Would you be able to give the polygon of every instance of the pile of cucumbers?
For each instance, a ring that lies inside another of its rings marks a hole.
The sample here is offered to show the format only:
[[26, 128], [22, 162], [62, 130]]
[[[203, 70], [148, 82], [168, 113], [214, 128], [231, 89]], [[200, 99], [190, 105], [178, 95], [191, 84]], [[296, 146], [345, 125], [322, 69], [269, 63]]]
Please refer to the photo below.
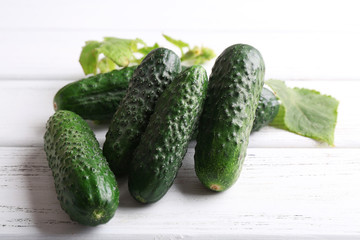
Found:
[[[214, 191], [224, 191], [233, 185], [239, 176], [246, 153], [250, 133], [270, 123], [278, 112], [279, 104], [272, 92], [263, 88], [265, 68], [261, 53], [250, 45], [237, 44], [229, 47], [217, 58], [209, 79], [205, 69], [198, 65], [182, 69], [180, 59], [173, 51], [163, 48], [158, 48], [150, 52], [139, 65], [97, 75], [68, 84], [57, 92], [54, 98], [55, 114], [47, 121], [44, 147], [54, 178], [56, 192], [62, 208], [67, 212], [72, 219], [82, 224], [95, 226], [109, 221], [114, 215], [119, 202], [119, 192], [117, 186], [116, 177], [128, 175], [128, 186], [130, 194], [138, 201], [144, 203], [156, 202], [164, 196], [173, 183], [187, 150], [188, 142], [196, 136], [197, 144], [195, 150], [195, 171], [200, 181], [208, 188]], [[111, 122], [102, 151], [92, 131], [84, 119]]]

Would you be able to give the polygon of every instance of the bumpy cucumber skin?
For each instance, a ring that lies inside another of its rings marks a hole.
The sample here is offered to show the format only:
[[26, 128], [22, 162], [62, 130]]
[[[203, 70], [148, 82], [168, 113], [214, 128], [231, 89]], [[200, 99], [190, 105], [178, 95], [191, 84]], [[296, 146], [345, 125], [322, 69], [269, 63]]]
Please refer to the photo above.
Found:
[[[259, 131], [259, 130], [265, 126], [266, 126], [271, 123], [278, 113], [280, 104], [275, 95], [269, 89], [265, 88], [263, 88], [260, 96], [258, 105], [255, 114], [255, 118], [251, 132]], [[198, 127], [196, 127], [193, 134], [191, 139], [196, 140], [196, 139], [198, 132]]]
[[248, 45], [242, 44], [237, 44], [227, 48], [217, 59], [213, 68], [209, 81], [209, 87], [203, 113], [200, 119], [199, 132], [197, 139], [197, 144], [195, 150], [195, 167], [196, 173], [200, 181], [208, 188], [215, 191], [223, 191], [227, 189], [235, 183], [239, 176], [246, 153], [247, 146], [255, 115], [255, 113], [264, 82], [264, 78], [265, 66], [261, 55], [258, 50]]
[[114, 215], [119, 203], [119, 193], [116, 180], [114, 175], [111, 171], [105, 158], [102, 154], [99, 144], [96, 139], [94, 134], [86, 122], [79, 116], [71, 111], [59, 110], [48, 121], [46, 127], [46, 132], [44, 138], [44, 148], [50, 169], [51, 168], [54, 179], [57, 196], [63, 210], [69, 215], [71, 219], [85, 225], [93, 226], [108, 222]]
[[280, 104], [273, 92], [266, 88], [263, 88], [260, 97], [258, 105], [256, 110], [254, 124], [253, 122], [252, 132], [260, 130], [262, 127], [266, 126], [273, 121], [273, 120], [276, 116], [279, 110]]
[[[58, 91], [54, 98], [54, 106], [55, 110], [67, 110], [72, 111], [78, 114], [84, 119], [104, 121], [111, 121], [112, 117], [118, 108], [123, 97], [125, 96], [129, 81], [132, 77], [133, 73], [137, 66], [133, 66], [107, 73], [103, 73], [68, 84]], [[271, 122], [277, 114], [279, 109], [279, 103], [274, 94], [269, 90], [264, 88], [261, 94], [255, 116], [252, 132], [257, 131]], [[192, 137], [195, 141], [199, 129], [196, 126]], [[190, 67], [181, 65], [182, 72]]]
[[155, 202], [162, 198], [171, 186], [180, 167], [187, 150], [188, 142], [189, 142], [196, 123], [201, 114], [206, 95], [208, 80], [206, 72], [204, 68], [200, 66], [193, 66], [177, 76], [160, 97], [156, 105], [155, 110], [145, 131], [138, 146], [135, 151], [133, 161], [131, 161], [129, 179], [129, 190], [132, 196], [141, 203], [150, 203]]
[[114, 113], [117, 109], [120, 101], [125, 95], [130, 80], [137, 66], [132, 67], [128, 67], [118, 70], [114, 70], [107, 73], [100, 74], [76, 81], [65, 86], [58, 91], [55, 96], [53, 101], [55, 110], [68, 110], [76, 113], [85, 119], [96, 120], [106, 120], [111, 119]]
[[103, 147], [103, 151], [104, 155], [108, 161], [112, 170], [117, 177], [128, 173], [128, 167], [134, 151], [140, 141], [140, 138], [145, 129], [154, 110], [155, 104], [157, 100], [167, 86], [172, 82], [175, 77], [181, 70], [179, 57], [173, 51], [163, 48], [157, 48], [149, 53], [135, 71], [131, 80], [126, 94], [113, 117], [108, 131], [106, 135], [106, 140]]

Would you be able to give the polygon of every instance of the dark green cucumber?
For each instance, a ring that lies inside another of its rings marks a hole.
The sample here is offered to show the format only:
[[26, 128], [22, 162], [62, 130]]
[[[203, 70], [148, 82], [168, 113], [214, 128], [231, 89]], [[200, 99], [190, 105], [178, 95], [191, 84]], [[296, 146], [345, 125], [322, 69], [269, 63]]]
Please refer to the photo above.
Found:
[[136, 67], [137, 66], [132, 67], [128, 67], [118, 70], [114, 70], [107, 73], [100, 74], [76, 81], [65, 86], [58, 91], [55, 96], [53, 102], [55, 111], [60, 110], [68, 110], [76, 113], [85, 119], [96, 120], [110, 120], [118, 107], [120, 101], [125, 95], [130, 80]]
[[52, 170], [58, 199], [64, 211], [69, 215], [71, 219], [82, 224], [93, 226], [107, 222], [113, 217], [118, 206], [119, 198], [119, 193], [116, 180], [114, 175], [111, 171], [105, 158], [102, 154], [99, 144], [96, 139], [94, 134], [86, 122], [79, 116], [71, 111], [59, 110], [48, 121], [46, 127], [46, 132], [44, 138], [44, 148], [48, 161], [49, 166]]
[[262, 57], [258, 50], [248, 45], [241, 44], [237, 44], [227, 48], [217, 59], [213, 68], [209, 81], [209, 88], [199, 126], [199, 133], [197, 137], [197, 144], [195, 150], [195, 167], [196, 173], [201, 182], [208, 188], [215, 191], [223, 191], [227, 189], [235, 183], [239, 176], [246, 152], [249, 137], [252, 127], [261, 91], [263, 87], [265, 67]]
[[[271, 123], [278, 113], [280, 104], [273, 92], [266, 88], [263, 88], [255, 114], [255, 118], [251, 132], [253, 132], [257, 131]], [[196, 139], [198, 132], [198, 127], [196, 127], [192, 136], [192, 139]]]
[[252, 132], [260, 130], [262, 127], [266, 126], [273, 121], [273, 120], [276, 116], [279, 110], [280, 104], [276, 97], [271, 90], [264, 88], [263, 87], [260, 97], [258, 105], [256, 110], [254, 124], [253, 122]]
[[126, 94], [113, 117], [108, 131], [106, 135], [106, 140], [103, 147], [103, 152], [111, 167], [116, 176], [127, 174], [130, 160], [135, 149], [139, 143], [141, 135], [145, 130], [151, 115], [154, 111], [155, 103], [164, 90], [173, 80], [180, 71], [180, 59], [173, 51], [163, 48], [157, 48], [149, 53], [135, 71], [131, 80]]
[[204, 68], [200, 66], [193, 66], [177, 76], [160, 97], [156, 105], [154, 112], [138, 146], [135, 151], [133, 161], [131, 161], [129, 179], [129, 190], [132, 196], [137, 200], [144, 203], [149, 203], [157, 201], [166, 193], [171, 186], [181, 165], [182, 160], [187, 151], [187, 147], [196, 123], [202, 111], [204, 99], [205, 100], [208, 81], [206, 72]]
[[[103, 73], [71, 83], [65, 86], [58, 91], [54, 98], [54, 106], [55, 110], [69, 110], [79, 114], [82, 118], [91, 120], [110, 121], [113, 115], [116, 111], [123, 97], [125, 96], [129, 81], [132, 77], [133, 73], [137, 66], [133, 66], [119, 70], [115, 70], [109, 73]], [[264, 88], [261, 94], [258, 106], [256, 111], [254, 123], [252, 131], [257, 131], [271, 122], [277, 114], [279, 107], [279, 103], [273, 93], [269, 90]], [[198, 131], [196, 126], [192, 139], [196, 138]], [[186, 70], [190, 66], [185, 66], [181, 66], [182, 71]]]

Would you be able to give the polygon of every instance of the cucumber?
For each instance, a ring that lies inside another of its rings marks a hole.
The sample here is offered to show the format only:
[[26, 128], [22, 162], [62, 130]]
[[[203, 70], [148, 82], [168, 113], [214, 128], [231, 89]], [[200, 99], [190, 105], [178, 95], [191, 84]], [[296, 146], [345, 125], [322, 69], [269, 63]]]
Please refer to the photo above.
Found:
[[[133, 66], [114, 71], [107, 73], [101, 73], [94, 76], [77, 81], [69, 84], [60, 89], [56, 94], [54, 98], [54, 110], [68, 110], [76, 113], [85, 119], [99, 121], [110, 122], [112, 117], [118, 108], [123, 97], [125, 96], [129, 81], [132, 77], [133, 73], [137, 66]], [[252, 132], [257, 131], [271, 122], [277, 114], [279, 109], [279, 103], [274, 94], [269, 90], [264, 88], [261, 94], [258, 106], [256, 112]], [[198, 129], [196, 126], [192, 139], [196, 139]], [[190, 67], [181, 65], [182, 71]]]
[[55, 111], [60, 110], [68, 110], [76, 113], [85, 119], [96, 120], [110, 120], [118, 107], [120, 101], [125, 95], [130, 80], [136, 67], [137, 66], [132, 67], [128, 67], [118, 70], [114, 70], [110, 72], [96, 75], [68, 84], [59, 90], [54, 97], [53, 103]]
[[206, 72], [204, 68], [200, 66], [193, 66], [177, 76], [160, 97], [157, 102], [154, 112], [138, 146], [135, 151], [133, 161], [131, 161], [128, 187], [131, 194], [135, 199], [143, 203], [150, 203], [158, 201], [168, 190], [171, 186], [181, 165], [182, 160], [187, 151], [187, 147], [194, 129], [196, 123], [200, 115], [206, 95], [208, 81]]
[[[266, 126], [272, 122], [276, 116], [279, 110], [280, 104], [276, 97], [272, 91], [266, 88], [263, 88], [260, 96], [258, 105], [255, 114], [255, 118], [251, 132], [259, 131], [259, 130], [265, 126]], [[198, 133], [198, 122], [191, 139], [195, 141]]]
[[72, 112], [64, 110], [59, 110], [48, 120], [44, 137], [44, 148], [48, 162], [53, 174], [57, 196], [63, 210], [69, 215], [71, 219], [85, 225], [93, 226], [108, 222], [114, 215], [119, 203], [119, 193], [116, 180], [114, 175], [111, 171], [102, 153], [94, 134], [86, 122], [79, 116]]
[[227, 48], [217, 59], [213, 67], [209, 82], [209, 88], [199, 126], [199, 133], [197, 137], [197, 144], [195, 150], [195, 171], [200, 181], [208, 188], [214, 191], [223, 191], [227, 189], [235, 183], [239, 176], [246, 153], [247, 146], [255, 115], [255, 113], [264, 82], [264, 78], [265, 66], [260, 52], [251, 46], [243, 44], [237, 44]]
[[271, 123], [278, 113], [280, 105], [280, 104], [276, 97], [272, 91], [266, 88], [263, 88], [260, 97], [258, 105], [256, 110], [254, 124], [253, 122], [252, 132], [260, 130], [262, 127], [266, 126], [270, 123]]
[[179, 57], [173, 51], [163, 48], [158, 48], [151, 51], [137, 68], [132, 77], [126, 94], [113, 117], [108, 131], [106, 135], [106, 139], [103, 148], [104, 155], [109, 163], [112, 170], [117, 177], [128, 173], [128, 166], [134, 151], [140, 141], [140, 137], [145, 130], [151, 115], [154, 111], [155, 103], [166, 87], [172, 82], [175, 77], [181, 70]]

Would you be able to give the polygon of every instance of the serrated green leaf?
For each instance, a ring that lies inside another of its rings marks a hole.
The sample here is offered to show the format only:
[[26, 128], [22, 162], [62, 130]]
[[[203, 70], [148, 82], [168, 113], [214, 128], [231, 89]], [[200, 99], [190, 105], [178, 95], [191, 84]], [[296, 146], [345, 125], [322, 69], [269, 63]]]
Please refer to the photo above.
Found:
[[321, 95], [318, 91], [301, 88], [288, 88], [283, 81], [275, 80], [268, 80], [266, 83], [275, 93], [280, 100], [282, 105], [282, 110], [280, 109], [278, 115], [271, 125], [288, 130], [295, 133], [321, 141], [328, 143], [330, 145], [334, 145], [334, 133], [337, 120], [337, 110], [339, 102], [333, 97], [325, 95]]
[[142, 44], [143, 46], [147, 46], [147, 45], [142, 39], [138, 38], [137, 38], [133, 41], [137, 44]]
[[176, 46], [180, 49], [182, 55], [184, 55], [183, 48], [188, 47], [189, 49], [189, 44], [184, 42], [180, 40], [173, 39], [173, 38], [167, 35], [163, 34], [162, 34], [165, 39], [169, 42]]
[[119, 66], [123, 67], [127, 66], [136, 59], [133, 53], [134, 44], [134, 40], [128, 39], [122, 39], [110, 37], [105, 37], [104, 40], [101, 45], [98, 49], [99, 52], [102, 53], [111, 60]]
[[131, 45], [134, 40], [132, 39], [123, 39], [112, 37], [104, 37], [104, 39], [103, 43], [106, 42], [115, 43], [113, 44], [120, 43], [125, 44], [127, 46], [131, 46]]
[[145, 58], [148, 53], [157, 48], [159, 48], [159, 47], [158, 43], [156, 43], [152, 46], [145, 46], [139, 49], [138, 50], [137, 52], [141, 54], [144, 54], [142, 55], [144, 56], [137, 60], [139, 61], [136, 62], [140, 63], [143, 59], [144, 58]]
[[134, 39], [136, 40], [132, 40], [131, 44], [130, 47], [131, 45], [131, 50], [134, 52], [138, 52], [139, 48], [138, 50], [138, 44], [144, 45], [142, 46], [145, 47], [148, 45], [141, 39], [139, 38]]
[[[123, 39], [112, 37], [105, 37], [103, 42], [92, 41], [88, 41], [84, 47], [79, 60], [83, 68], [85, 74], [91, 74], [89, 73], [97, 74], [97, 68], [102, 72], [111, 71], [117, 65], [121, 67], [125, 67], [132, 63], [139, 64], [151, 50], [161, 47], [156, 43], [152, 46], [148, 46], [141, 38], [131, 39]], [[163, 34], [166, 40], [167, 40], [176, 46], [180, 48], [182, 55], [181, 57], [183, 61], [188, 62], [187, 64], [202, 64], [216, 56], [212, 49], [202, 47], [195, 47], [191, 50], [189, 44], [182, 41], [174, 39], [167, 35]], [[100, 54], [104, 55], [104, 58], [99, 61], [98, 59]], [[187, 51], [184, 55], [184, 48], [187, 48]]]
[[98, 63], [98, 67], [101, 73], [104, 73], [109, 72], [115, 69], [116, 68], [116, 64], [108, 58], [105, 57], [101, 59]]
[[82, 51], [80, 55], [79, 61], [85, 74], [85, 75], [90, 74], [96, 74], [97, 72], [97, 65], [99, 53], [97, 50], [98, 47], [100, 47], [101, 43], [97, 41], [87, 41], [82, 49]]
[[181, 57], [181, 61], [189, 61], [193, 63], [194, 64], [202, 64], [210, 60], [216, 56], [216, 55], [212, 49], [204, 47], [198, 47], [196, 46], [192, 49], [191, 49], [187, 52]]

